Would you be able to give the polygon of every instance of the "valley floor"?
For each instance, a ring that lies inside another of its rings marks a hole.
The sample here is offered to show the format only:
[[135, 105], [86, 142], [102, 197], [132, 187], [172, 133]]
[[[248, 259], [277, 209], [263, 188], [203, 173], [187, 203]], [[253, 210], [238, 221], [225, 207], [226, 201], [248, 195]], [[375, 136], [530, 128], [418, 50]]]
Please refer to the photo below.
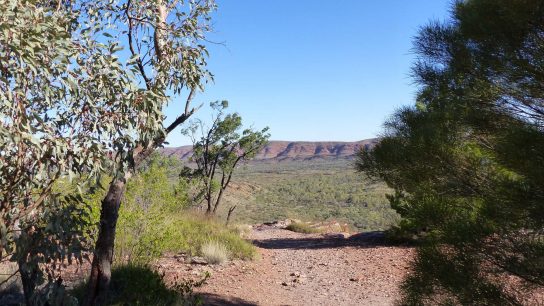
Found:
[[399, 286], [403, 278], [409, 272], [409, 261], [413, 258], [414, 250], [410, 248], [384, 245], [381, 233], [370, 233], [360, 234], [347, 238], [341, 235], [302, 234], [264, 225], [253, 227], [250, 237], [258, 248], [261, 258], [252, 262], [237, 261], [228, 263], [222, 266], [206, 266], [184, 265], [185, 272], [173, 269], [165, 262], [162, 268], [168, 273], [197, 274], [205, 270], [211, 271], [212, 275], [205, 285], [197, 290], [205, 299], [207, 305], [393, 305], [399, 299]]

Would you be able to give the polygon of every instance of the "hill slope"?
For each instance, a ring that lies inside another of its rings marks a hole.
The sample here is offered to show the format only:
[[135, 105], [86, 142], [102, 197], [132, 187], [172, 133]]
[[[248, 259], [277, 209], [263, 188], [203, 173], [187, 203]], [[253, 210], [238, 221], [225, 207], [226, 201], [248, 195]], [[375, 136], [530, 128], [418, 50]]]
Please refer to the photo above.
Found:
[[[352, 157], [362, 148], [367, 149], [371, 148], [377, 143], [378, 139], [374, 138], [355, 142], [307, 142], [297, 141], [293, 142], [289, 141], [270, 141], [260, 153], [255, 158], [256, 161], [271, 161], [294, 160], [306, 160], [318, 158], [348, 158]], [[184, 160], [188, 159], [192, 153], [192, 146], [183, 146], [179, 147], [170, 147], [162, 148], [161, 152], [168, 156], [174, 156]]]

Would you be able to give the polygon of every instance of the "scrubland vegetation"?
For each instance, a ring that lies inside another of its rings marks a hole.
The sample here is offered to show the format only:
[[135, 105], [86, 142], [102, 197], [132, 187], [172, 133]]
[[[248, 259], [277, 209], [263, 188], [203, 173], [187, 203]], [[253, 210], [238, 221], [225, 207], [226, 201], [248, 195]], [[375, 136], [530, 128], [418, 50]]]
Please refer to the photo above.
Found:
[[[178, 178], [183, 165], [180, 161], [172, 158], [165, 158], [158, 154], [153, 154], [139, 170], [128, 185], [122, 208], [119, 212], [112, 276], [112, 293], [107, 301], [108, 305], [138, 304], [143, 305], [167, 305], [188, 303], [197, 297], [191, 295], [191, 287], [199, 284], [191, 281], [178, 280], [176, 284], [166, 284], [159, 273], [151, 268], [152, 264], [163, 255], [171, 253], [182, 253], [188, 256], [202, 256], [211, 264], [222, 263], [230, 259], [253, 260], [256, 255], [255, 246], [242, 238], [243, 231], [234, 226], [226, 227], [223, 221], [211, 216], [205, 216], [202, 212], [194, 210], [189, 197], [190, 187], [187, 180]], [[104, 189], [96, 188], [85, 193], [79, 217], [74, 219], [77, 223], [77, 233], [84, 233], [88, 240], [80, 240], [82, 253], [92, 248], [92, 238], [96, 236], [100, 210], [100, 201], [104, 195]], [[56, 297], [65, 302], [74, 301], [72, 297], [84, 298], [87, 282], [82, 282], [71, 293], [63, 294]], [[61, 181], [54, 188], [65, 193], [75, 192], [73, 183]], [[2, 286], [2, 290], [19, 290], [17, 277]], [[17, 271], [16, 267], [12, 266], [5, 272], [6, 276]], [[69, 209], [62, 213], [71, 213]], [[66, 218], [74, 216], [67, 214]]]
[[234, 183], [241, 188], [233, 187], [228, 194], [227, 202], [237, 203], [239, 207], [233, 218], [236, 222], [245, 223], [258, 223], [289, 218], [300, 219], [307, 221], [322, 221], [333, 220], [350, 225], [353, 230], [363, 231], [384, 230], [397, 223], [399, 219], [398, 215], [391, 207], [385, 195], [391, 190], [382, 182], [370, 179], [353, 170], [353, 161], [348, 159], [334, 160], [315, 159], [315, 160], [284, 161], [276, 163], [252, 163], [241, 167], [234, 179]]
[[[414, 105], [401, 108], [385, 123], [385, 131], [374, 150], [361, 150], [355, 165], [346, 160], [321, 160], [248, 163], [236, 174], [236, 166], [256, 155], [269, 136], [266, 128], [260, 131], [243, 130], [239, 114], [223, 114], [224, 104], [211, 126], [195, 141], [194, 168], [187, 168], [178, 161], [154, 154], [169, 134], [184, 124], [199, 109], [191, 104], [194, 97], [214, 77], [207, 69], [206, 33], [211, 32], [211, 16], [217, 5], [212, 1], [60, 1], [0, 0], [0, 237], [0, 262], [12, 262], [1, 289], [13, 290], [14, 279], [21, 285], [27, 305], [113, 304], [160, 305], [198, 303], [191, 290], [202, 283], [191, 280], [167, 285], [151, 264], [169, 252], [205, 257], [210, 263], [222, 263], [230, 259], [253, 259], [256, 248], [242, 238], [241, 227], [224, 225], [228, 214], [234, 223], [253, 223], [293, 217], [313, 221], [338, 220], [362, 231], [387, 230], [394, 240], [418, 240], [417, 256], [403, 286], [403, 305], [521, 305], [529, 303], [533, 292], [544, 290], [544, 2], [540, 0], [470, 0], [453, 2], [451, 19], [425, 25], [413, 42], [417, 60], [412, 72], [418, 91]], [[68, 291], [60, 275], [65, 264], [86, 264], [92, 259], [89, 276], [80, 286]], [[167, 125], [163, 111], [169, 103], [183, 100], [176, 118]], [[291, 231], [312, 232], [304, 223], [292, 223]], [[227, 205], [220, 205], [224, 190]]]
[[255, 251], [253, 246], [241, 238], [239, 233], [235, 227], [231, 228], [225, 227], [221, 221], [193, 210], [188, 195], [189, 187], [186, 181], [175, 176], [176, 170], [181, 171], [181, 163], [175, 160], [164, 158], [158, 155], [154, 155], [141, 173], [130, 182], [120, 213], [115, 250], [117, 260], [133, 264], [148, 263], [167, 252], [184, 252], [190, 255], [203, 255], [203, 247], [211, 241], [215, 241], [227, 250], [232, 258], [250, 259], [254, 257]]

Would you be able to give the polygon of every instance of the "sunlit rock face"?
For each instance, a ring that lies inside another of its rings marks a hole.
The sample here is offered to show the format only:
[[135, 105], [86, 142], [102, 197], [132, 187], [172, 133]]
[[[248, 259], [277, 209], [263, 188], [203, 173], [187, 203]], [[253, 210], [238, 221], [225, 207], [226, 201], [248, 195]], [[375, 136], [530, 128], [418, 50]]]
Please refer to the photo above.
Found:
[[[294, 142], [288, 141], [271, 141], [264, 147], [262, 151], [257, 154], [255, 158], [256, 161], [271, 161], [294, 160], [303, 160], [319, 158], [348, 158], [352, 157], [362, 148], [367, 150], [372, 148], [378, 142], [377, 138], [353, 142], [337, 142], [333, 141], [327, 142], [314, 142], [298, 141]], [[184, 160], [188, 160], [192, 153], [192, 146], [183, 146], [179, 147], [173, 147], [161, 148], [159, 151], [168, 156], [174, 156]]]

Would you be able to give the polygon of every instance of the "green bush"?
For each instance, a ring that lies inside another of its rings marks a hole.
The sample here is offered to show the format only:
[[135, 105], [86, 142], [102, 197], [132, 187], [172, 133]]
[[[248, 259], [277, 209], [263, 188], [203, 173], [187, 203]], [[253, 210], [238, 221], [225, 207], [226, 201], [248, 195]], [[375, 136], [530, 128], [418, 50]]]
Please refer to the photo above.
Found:
[[181, 180], [171, 184], [168, 175], [168, 168], [161, 163], [152, 161], [146, 166], [144, 171], [140, 171], [128, 184], [126, 194], [121, 206], [116, 235], [115, 256], [118, 261], [139, 264], [144, 264], [160, 256], [164, 251], [168, 250], [172, 232], [171, 227], [175, 217], [183, 214], [183, 210], [188, 206], [186, 187]]
[[224, 245], [233, 258], [250, 259], [255, 257], [255, 247], [241, 238], [240, 234], [234, 229], [228, 228], [213, 218], [208, 218], [189, 209], [188, 188], [185, 181], [173, 177], [170, 163], [164, 161], [159, 156], [155, 156], [131, 181], [128, 185], [125, 198], [121, 206], [117, 229], [115, 251], [115, 263], [127, 263], [140, 265], [149, 263], [167, 252], [184, 252], [190, 255], [201, 255], [202, 245], [211, 240], [216, 241]]
[[166, 246], [166, 251], [182, 251], [192, 255], [203, 255], [201, 251], [203, 245], [210, 241], [215, 241], [220, 243], [226, 247], [232, 258], [245, 259], [251, 259], [255, 258], [256, 252], [255, 247], [250, 243], [241, 238], [240, 235], [236, 229], [228, 228], [214, 219], [186, 211], [186, 213], [171, 217], [174, 219], [166, 230], [164, 242]]

